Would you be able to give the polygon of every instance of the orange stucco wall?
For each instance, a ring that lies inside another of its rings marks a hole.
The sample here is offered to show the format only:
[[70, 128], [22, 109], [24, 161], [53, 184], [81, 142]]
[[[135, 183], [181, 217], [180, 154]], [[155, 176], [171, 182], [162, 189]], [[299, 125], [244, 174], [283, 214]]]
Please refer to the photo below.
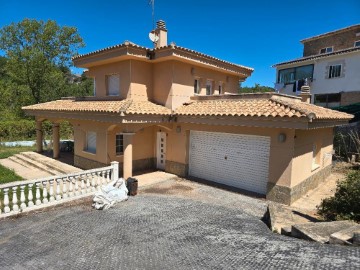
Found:
[[144, 61], [134, 60], [127, 60], [119, 62], [89, 68], [88, 76], [95, 78], [96, 84], [96, 96], [103, 97], [107, 95], [106, 90], [106, 75], [115, 74], [119, 74], [120, 80], [120, 98], [129, 98], [137, 100], [149, 100], [175, 110], [177, 107], [190, 100], [190, 97], [194, 95], [194, 79], [200, 79], [200, 91], [199, 95], [206, 95], [206, 84], [207, 80], [212, 81], [213, 95], [219, 94], [219, 84], [222, 83], [222, 93], [237, 93], [239, 79], [237, 76], [231, 75], [212, 69], [193, 65], [189, 63], [171, 60], [152, 63]]
[[[294, 157], [292, 164], [291, 187], [295, 186], [304, 180], [317, 172], [321, 169], [330, 165], [332, 161], [333, 139], [333, 128], [323, 128], [325, 129], [307, 130], [296, 130], [295, 134]], [[314, 142], [316, 144], [319, 152], [317, 156], [317, 162], [319, 166], [313, 166], [313, 146]]]

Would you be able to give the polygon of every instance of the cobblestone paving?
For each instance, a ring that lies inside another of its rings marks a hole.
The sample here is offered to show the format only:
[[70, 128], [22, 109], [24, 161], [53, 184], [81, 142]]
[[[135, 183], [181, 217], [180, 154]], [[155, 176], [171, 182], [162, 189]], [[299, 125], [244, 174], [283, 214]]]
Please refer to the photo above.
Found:
[[[198, 192], [200, 200], [190, 194], [181, 196], [168, 194], [162, 195], [150, 190], [130, 199], [126, 202], [106, 211], [96, 211], [87, 206], [75, 206], [53, 210], [16, 219], [0, 221], [0, 269], [360, 269], [360, 248], [324, 245], [272, 234], [258, 218], [259, 209], [264, 208], [264, 202], [237, 194], [199, 185]], [[206, 199], [201, 193], [212, 195], [222, 199], [212, 200]], [[253, 207], [255, 215], [250, 213]], [[235, 203], [236, 199], [241, 203]], [[244, 205], [245, 210], [240, 206]]]

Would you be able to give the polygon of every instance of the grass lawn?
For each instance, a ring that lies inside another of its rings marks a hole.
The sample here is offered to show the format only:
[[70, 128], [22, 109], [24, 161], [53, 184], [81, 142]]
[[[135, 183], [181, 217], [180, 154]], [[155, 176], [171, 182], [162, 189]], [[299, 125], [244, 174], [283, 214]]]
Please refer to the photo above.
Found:
[[0, 184], [3, 184], [15, 181], [19, 181], [24, 179], [22, 178], [14, 172], [14, 171], [7, 168], [1, 165], [0, 166]]
[[8, 158], [9, 157], [13, 155], [17, 154], [21, 152], [30, 151], [34, 151], [36, 150], [36, 146], [14, 146], [12, 147], [0, 146], [0, 159]]

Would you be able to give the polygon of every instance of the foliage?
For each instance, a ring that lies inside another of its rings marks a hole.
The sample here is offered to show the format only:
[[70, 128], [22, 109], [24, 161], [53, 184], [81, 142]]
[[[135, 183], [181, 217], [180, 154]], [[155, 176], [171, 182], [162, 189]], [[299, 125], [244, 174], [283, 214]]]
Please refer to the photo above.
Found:
[[8, 183], [9, 182], [18, 181], [22, 180], [22, 178], [16, 174], [13, 170], [8, 169], [5, 167], [1, 165], [0, 166], [0, 184]]
[[33, 151], [35, 150], [35, 146], [18, 146], [8, 147], [1, 145], [0, 148], [0, 159], [8, 158], [9, 157], [17, 154], [21, 152], [29, 151]]
[[26, 86], [21, 92], [29, 90], [34, 103], [38, 103], [54, 99], [64, 83], [64, 78], [63, 73], [60, 68], [71, 65], [71, 57], [77, 53], [77, 49], [84, 46], [82, 39], [74, 27], [60, 26], [54, 21], [50, 20], [45, 22], [29, 19], [25, 19], [18, 23], [13, 23], [0, 29], [0, 49], [5, 50], [8, 60], [6, 66], [8, 74], [15, 83], [19, 86]]
[[13, 23], [0, 29], [0, 50], [5, 51], [5, 56], [0, 58], [0, 121], [9, 120], [15, 120], [26, 117], [21, 109], [22, 106], [58, 99], [65, 96], [83, 96], [92, 94], [93, 89], [92, 80], [87, 78], [83, 75], [79, 78], [72, 74], [70, 69], [71, 63], [71, 58], [77, 54], [77, 50], [84, 45], [82, 40], [75, 27], [60, 26], [54, 21], [48, 20], [47, 22], [28, 19], [25, 19], [18, 23]]
[[337, 186], [336, 191], [333, 197], [327, 198], [323, 200], [318, 208], [318, 213], [322, 216], [327, 220], [341, 220], [345, 219], [360, 222], [360, 171], [356, 170], [348, 173], [345, 180], [341, 182], [338, 182]]
[[[29, 140], [36, 139], [36, 129], [35, 120], [30, 120], [22, 119], [20, 120], [14, 120], [0, 121], [0, 140], [3, 141]], [[73, 136], [73, 129], [70, 123], [66, 121], [60, 122], [60, 138], [67, 139], [71, 139]], [[43, 121], [43, 130], [44, 138], [51, 139], [52, 135], [52, 123], [49, 121]]]
[[360, 138], [359, 131], [357, 126], [346, 126], [344, 127], [339, 127], [336, 132], [334, 138], [334, 146], [335, 156], [345, 161], [350, 162], [352, 154], [353, 155], [355, 155], [358, 159], [360, 155]]
[[240, 93], [250, 93], [267, 92], [274, 92], [275, 90], [276, 89], [266, 86], [261, 86], [261, 85], [256, 83], [255, 86], [251, 87], [240, 87], [239, 92]]

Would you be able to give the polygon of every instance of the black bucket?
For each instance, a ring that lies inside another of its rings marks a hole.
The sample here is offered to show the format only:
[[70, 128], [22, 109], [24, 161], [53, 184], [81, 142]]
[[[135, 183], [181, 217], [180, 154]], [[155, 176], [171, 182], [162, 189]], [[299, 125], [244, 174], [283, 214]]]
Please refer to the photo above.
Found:
[[128, 195], [133, 196], [137, 195], [138, 187], [138, 180], [134, 178], [130, 177], [127, 179], [127, 183]]

